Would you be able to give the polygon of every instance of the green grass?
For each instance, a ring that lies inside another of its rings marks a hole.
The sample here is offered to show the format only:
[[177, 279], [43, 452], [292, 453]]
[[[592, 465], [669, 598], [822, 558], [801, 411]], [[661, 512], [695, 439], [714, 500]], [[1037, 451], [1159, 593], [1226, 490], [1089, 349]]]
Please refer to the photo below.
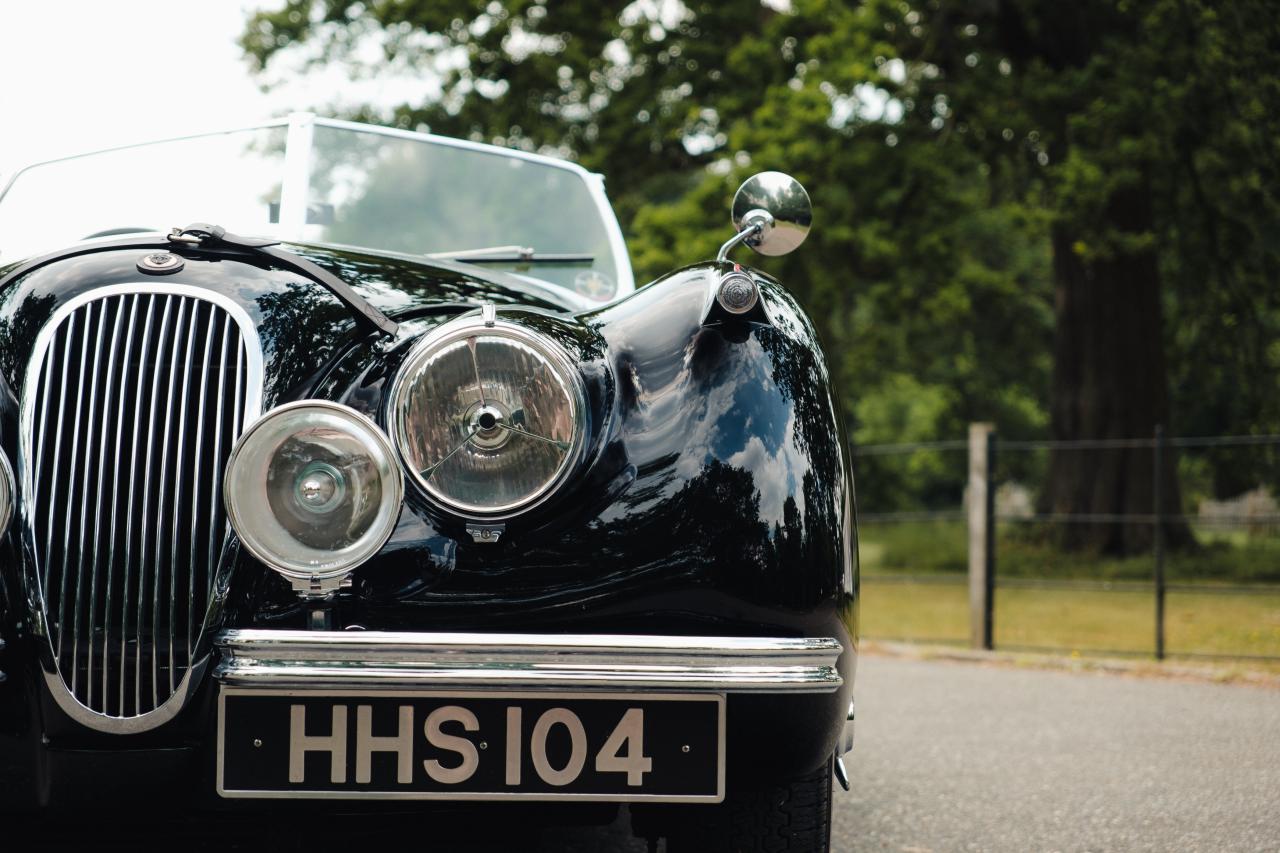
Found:
[[[970, 632], [967, 596], [967, 533], [962, 520], [865, 525], [859, 530], [863, 580], [862, 621], [864, 634], [872, 638], [965, 643]], [[995, 638], [997, 647], [1039, 647], [1088, 652], [1123, 651], [1150, 655], [1154, 646], [1154, 600], [1150, 590], [1043, 589], [1012, 587], [996, 589]], [[1250, 656], [1280, 656], [1280, 586], [1275, 591], [1230, 593], [1169, 592], [1166, 601], [1166, 646], [1169, 654], [1190, 653]], [[1151, 555], [1120, 559], [1060, 552], [1027, 525], [1004, 524], [998, 532], [996, 565], [998, 580], [1030, 579], [1150, 582], [1154, 571]], [[1168, 555], [1165, 572], [1172, 583], [1280, 583], [1280, 535], [1197, 529], [1198, 549]], [[877, 582], [876, 576], [927, 575], [945, 583]]]
[[[997, 647], [1049, 647], [1082, 652], [1117, 651], [1150, 654], [1154, 643], [1153, 597], [1150, 593], [1133, 591], [1090, 591], [1015, 588], [996, 590], [995, 637]], [[1249, 656], [1280, 656], [1280, 594], [1231, 594], [1174, 592], [1167, 598], [1166, 643], [1170, 655], [1197, 653]], [[966, 642], [968, 635], [967, 587], [962, 583], [888, 583], [864, 576], [861, 610], [861, 626], [866, 637], [941, 642]]]
[[[967, 572], [967, 536], [964, 521], [934, 521], [882, 524], [863, 524], [859, 530], [863, 573], [960, 574]], [[1005, 523], [997, 531], [997, 572], [999, 577], [1110, 580], [1150, 580], [1153, 572], [1153, 558], [1146, 554], [1128, 558], [1110, 558], [1059, 551], [1041, 537], [1037, 525]], [[1252, 535], [1246, 530], [1219, 531], [1201, 528], [1195, 530], [1199, 547], [1193, 552], [1168, 554], [1166, 565], [1166, 577], [1173, 582], [1280, 583], [1280, 532]]]

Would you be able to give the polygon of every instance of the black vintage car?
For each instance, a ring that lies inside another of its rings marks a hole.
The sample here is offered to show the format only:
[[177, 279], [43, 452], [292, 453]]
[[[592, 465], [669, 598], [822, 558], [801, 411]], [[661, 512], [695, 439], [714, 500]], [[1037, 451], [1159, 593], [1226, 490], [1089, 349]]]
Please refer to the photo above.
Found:
[[37, 165], [15, 175], [0, 198], [0, 808], [23, 820], [101, 810], [222, 818], [287, 811], [308, 823], [341, 813], [466, 815], [465, 823], [610, 821], [628, 803], [634, 832], [679, 850], [827, 850], [833, 780], [851, 743], [858, 590], [852, 480], [837, 407], [812, 324], [780, 282], [729, 259], [741, 243], [771, 256], [795, 249], [809, 229], [809, 198], [791, 177], [767, 172], [747, 180], [732, 203], [736, 233], [715, 258], [637, 288], [601, 179], [568, 162], [497, 147], [298, 115], [264, 126], [119, 149]]

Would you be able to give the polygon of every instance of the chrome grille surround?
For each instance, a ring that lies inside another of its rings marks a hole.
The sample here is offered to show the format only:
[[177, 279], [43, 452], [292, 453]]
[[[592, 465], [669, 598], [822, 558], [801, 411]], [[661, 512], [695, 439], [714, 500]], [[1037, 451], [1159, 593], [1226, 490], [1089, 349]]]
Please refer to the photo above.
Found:
[[61, 304], [37, 336], [22, 390], [19, 461], [24, 539], [34, 567], [41, 633], [48, 639], [43, 670], [53, 698], [72, 718], [95, 730], [124, 734], [149, 730], [173, 718], [199, 683], [209, 651], [204, 629], [225, 579], [217, 577], [230, 531], [220, 494], [226, 460], [237, 437], [260, 413], [263, 378], [262, 350], [255, 325], [243, 308], [222, 294], [199, 287], [149, 282], [106, 286], [83, 293]]

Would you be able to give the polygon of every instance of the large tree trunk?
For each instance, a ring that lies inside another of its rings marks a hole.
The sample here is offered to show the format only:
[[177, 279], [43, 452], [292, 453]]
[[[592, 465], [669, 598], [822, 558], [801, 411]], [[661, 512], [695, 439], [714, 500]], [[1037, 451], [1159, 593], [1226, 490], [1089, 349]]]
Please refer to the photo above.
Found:
[[[1159, 275], [1153, 250], [1086, 261], [1076, 249], [1077, 238], [1069, 224], [1060, 222], [1053, 230], [1056, 324], [1051, 402], [1051, 436], [1056, 440], [1152, 438], [1156, 425], [1169, 423], [1169, 410]], [[1058, 449], [1051, 451], [1048, 480], [1040, 501], [1042, 512], [1104, 515], [1153, 513], [1153, 450], [1145, 448]], [[1122, 555], [1143, 552], [1152, 548], [1154, 526], [1148, 523], [1098, 521], [1055, 525], [1056, 538], [1067, 549]], [[1107, 208], [1107, 224], [1116, 231], [1131, 234], [1151, 233], [1150, 197], [1142, 187], [1118, 193]], [[1173, 452], [1166, 450], [1162, 475], [1163, 512], [1174, 516], [1182, 510]], [[1166, 542], [1174, 548], [1194, 542], [1186, 524], [1176, 520], [1165, 523]]]

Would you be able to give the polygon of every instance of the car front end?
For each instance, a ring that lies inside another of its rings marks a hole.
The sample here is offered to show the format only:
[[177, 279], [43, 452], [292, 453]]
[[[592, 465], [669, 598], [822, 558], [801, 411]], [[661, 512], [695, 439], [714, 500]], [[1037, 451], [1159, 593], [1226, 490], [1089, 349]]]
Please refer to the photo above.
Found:
[[[722, 257], [674, 272], [636, 291], [628, 284], [610, 212], [594, 246], [511, 251], [409, 253], [395, 245], [354, 248], [342, 242], [343, 209], [291, 199], [287, 180], [274, 216], [330, 222], [324, 240], [238, 238], [213, 227], [112, 233], [0, 267], [0, 455], [0, 523], [0, 770], [7, 810], [52, 813], [152, 798], [188, 815], [251, 814], [288, 807], [325, 813], [453, 808], [515, 809], [530, 801], [598, 815], [630, 803], [639, 833], [676, 836], [742, 797], [792, 779], [830, 772], [850, 743], [857, 626], [857, 576], [852, 481], [829, 376], [812, 324], [780, 283]], [[362, 198], [371, 198], [403, 158], [369, 156]], [[763, 239], [775, 223], [751, 207], [734, 242]], [[777, 211], [776, 234], [798, 242], [778, 198], [758, 197]], [[604, 197], [587, 176], [583, 180], [583, 211]]]

